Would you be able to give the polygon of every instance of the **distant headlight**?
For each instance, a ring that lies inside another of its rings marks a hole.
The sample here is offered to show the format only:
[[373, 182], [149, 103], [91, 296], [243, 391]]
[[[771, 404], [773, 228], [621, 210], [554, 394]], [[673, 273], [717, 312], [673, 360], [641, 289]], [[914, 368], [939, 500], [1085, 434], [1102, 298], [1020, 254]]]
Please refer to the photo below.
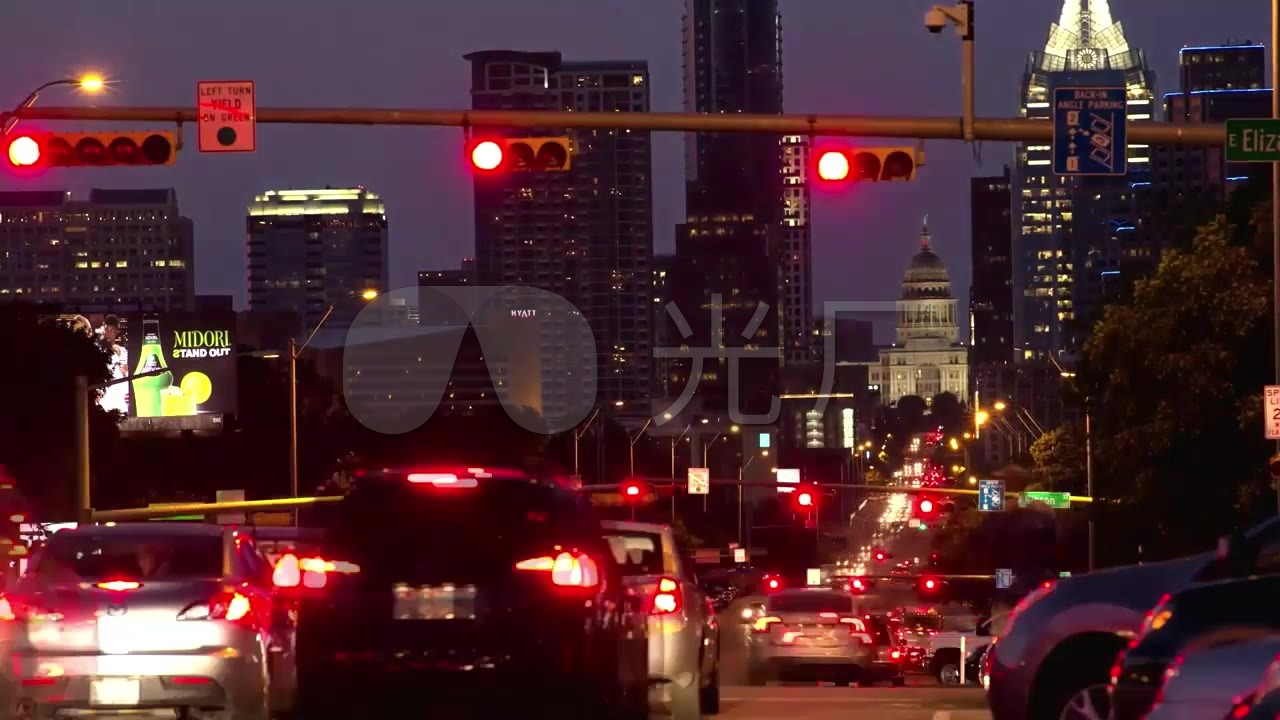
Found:
[[742, 619], [747, 620], [751, 620], [754, 615], [754, 610], [749, 607], [741, 610], [741, 615]]

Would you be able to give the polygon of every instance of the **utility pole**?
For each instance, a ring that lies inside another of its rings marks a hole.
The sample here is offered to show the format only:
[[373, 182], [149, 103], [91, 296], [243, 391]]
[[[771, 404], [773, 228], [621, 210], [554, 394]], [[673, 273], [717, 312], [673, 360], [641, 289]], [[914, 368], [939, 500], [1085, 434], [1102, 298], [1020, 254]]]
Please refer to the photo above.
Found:
[[[1280, 383], [1280, 163], [1272, 162], [1273, 240], [1273, 290], [1275, 377]], [[1280, 121], [1280, 43], [1280, 13], [1280, 0], [1272, 0], [1271, 5], [1272, 18], [1271, 73], [1273, 90], [1272, 95], [1272, 117]], [[1277, 510], [1280, 514], [1280, 485], [1277, 485]], [[1280, 454], [1280, 439], [1275, 446]]]
[[574, 475], [580, 479], [580, 441], [600, 413], [600, 409], [598, 406], [582, 427], [574, 430]]
[[[1085, 398], [1085, 416], [1084, 420], [1085, 438], [1086, 495], [1093, 498], [1092, 446], [1091, 427], [1091, 412], [1088, 398]], [[1087, 568], [1090, 572], [1094, 570], [1095, 564], [1095, 524], [1092, 507], [1088, 510], [1090, 514], [1087, 530], [1087, 551], [1088, 563]]]
[[[289, 411], [290, 443], [290, 489], [291, 497], [300, 497], [299, 478], [299, 454], [297, 384], [297, 366], [299, 357], [334, 312], [335, 306], [331, 304], [304, 341], [299, 347], [293, 337], [289, 338]], [[293, 525], [298, 525], [299, 513], [295, 510], [292, 515]]]
[[642, 436], [653, 420], [651, 416], [640, 429], [635, 436], [630, 438], [629, 457], [629, 476], [635, 476], [635, 469], [634, 446]]

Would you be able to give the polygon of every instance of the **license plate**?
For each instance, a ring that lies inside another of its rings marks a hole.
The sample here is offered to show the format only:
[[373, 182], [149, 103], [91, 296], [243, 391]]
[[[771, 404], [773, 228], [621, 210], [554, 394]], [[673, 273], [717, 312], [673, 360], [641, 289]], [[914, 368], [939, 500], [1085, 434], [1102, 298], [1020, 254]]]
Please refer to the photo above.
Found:
[[110, 678], [90, 681], [90, 701], [92, 705], [113, 706], [135, 706], [139, 704], [140, 698], [140, 683], [137, 679], [125, 678]]
[[399, 620], [457, 620], [476, 619], [476, 589], [474, 585], [458, 586], [448, 584], [437, 586], [421, 586], [417, 587], [400, 584], [393, 587], [393, 618]]

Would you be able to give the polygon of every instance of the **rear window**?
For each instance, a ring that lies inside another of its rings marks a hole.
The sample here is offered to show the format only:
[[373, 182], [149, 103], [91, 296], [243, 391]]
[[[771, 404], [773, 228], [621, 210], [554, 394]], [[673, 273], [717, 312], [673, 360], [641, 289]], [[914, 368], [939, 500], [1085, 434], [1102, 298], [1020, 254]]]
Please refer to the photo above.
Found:
[[661, 535], [656, 533], [608, 531], [607, 539], [614, 558], [625, 576], [660, 575], [671, 570], [664, 568], [664, 556]]
[[102, 536], [62, 532], [52, 536], [36, 560], [31, 572], [42, 577], [55, 580], [61, 578], [84, 580], [123, 579], [216, 578], [223, 574], [223, 538], [218, 535], [137, 535], [113, 534]]
[[480, 479], [478, 486], [442, 488], [429, 485], [415, 485], [393, 476], [364, 482], [346, 497], [327, 535], [324, 548], [338, 559], [354, 562], [361, 567], [360, 578], [375, 582], [482, 582], [511, 575], [518, 561], [550, 554], [555, 546], [574, 546], [600, 554], [604, 550], [601, 529], [581, 497], [552, 487], [515, 480]]
[[775, 612], [818, 613], [824, 612], [849, 613], [853, 612], [853, 602], [849, 596], [836, 593], [805, 593], [781, 594], [771, 597], [768, 602], [768, 611]]

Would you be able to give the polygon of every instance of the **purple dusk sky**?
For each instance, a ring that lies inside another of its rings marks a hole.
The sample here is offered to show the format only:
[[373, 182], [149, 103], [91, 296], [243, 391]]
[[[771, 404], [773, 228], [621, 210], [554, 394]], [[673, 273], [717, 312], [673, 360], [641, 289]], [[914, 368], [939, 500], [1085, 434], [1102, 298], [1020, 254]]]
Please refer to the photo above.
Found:
[[[200, 79], [251, 79], [257, 82], [259, 106], [461, 107], [469, 105], [465, 53], [482, 49], [560, 50], [567, 59], [630, 59], [650, 62], [654, 110], [681, 109], [681, 18], [685, 0], [403, 0], [286, 2], [134, 0], [7, 2], [0, 17], [0, 104], [15, 104], [38, 84], [85, 70], [101, 70], [115, 83], [103, 104], [191, 106]], [[391, 279], [396, 286], [414, 284], [417, 270], [450, 267], [472, 252], [472, 194], [461, 152], [462, 132], [455, 129], [261, 126], [254, 155], [200, 156], [190, 126], [186, 148], [172, 169], [54, 170], [35, 180], [0, 175], [0, 189], [68, 189], [82, 195], [90, 187], [176, 186], [181, 210], [196, 222], [198, 293], [233, 294], [240, 306], [246, 302], [244, 222], [246, 204], [262, 189], [362, 184], [386, 199], [391, 230]], [[953, 32], [930, 36], [921, 24], [930, 0], [782, 0], [787, 111], [903, 115], [959, 115], [960, 45]], [[929, 214], [936, 249], [951, 268], [957, 297], [968, 298], [968, 177], [996, 173], [1012, 158], [1007, 144], [983, 144], [979, 154], [957, 142], [929, 142], [928, 163], [916, 183], [857, 187], [853, 192], [815, 192], [814, 266], [816, 300], [893, 300], [906, 259], [915, 251], [921, 215]], [[1237, 39], [1267, 40], [1269, 16], [1265, 0], [1111, 0], [1112, 15], [1124, 24], [1130, 44], [1145, 51], [1164, 92], [1175, 89], [1178, 47]], [[1018, 85], [1028, 52], [1042, 45], [1061, 0], [977, 0], [978, 114], [1015, 116]], [[682, 155], [678, 135], [657, 135], [654, 154], [655, 250], [670, 251], [674, 225], [683, 214]], [[45, 106], [90, 102], [57, 88], [40, 99]]]

